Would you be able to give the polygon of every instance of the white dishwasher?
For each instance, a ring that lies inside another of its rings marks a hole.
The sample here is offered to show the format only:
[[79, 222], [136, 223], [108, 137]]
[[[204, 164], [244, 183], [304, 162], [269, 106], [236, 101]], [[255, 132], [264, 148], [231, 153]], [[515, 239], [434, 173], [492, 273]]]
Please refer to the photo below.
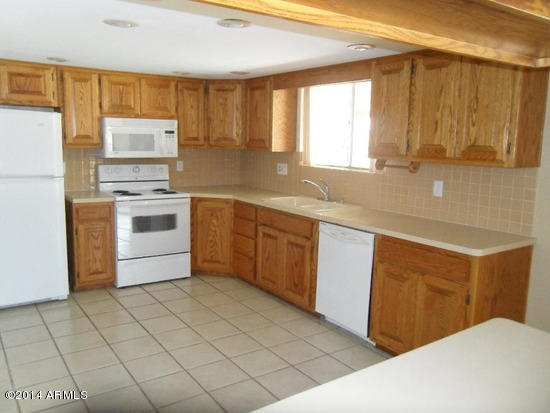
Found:
[[315, 310], [319, 313], [324, 315], [327, 320], [366, 339], [368, 335], [368, 329], [371, 287], [374, 246], [374, 234], [328, 223], [323, 222], [319, 223], [319, 241], [316, 304]]

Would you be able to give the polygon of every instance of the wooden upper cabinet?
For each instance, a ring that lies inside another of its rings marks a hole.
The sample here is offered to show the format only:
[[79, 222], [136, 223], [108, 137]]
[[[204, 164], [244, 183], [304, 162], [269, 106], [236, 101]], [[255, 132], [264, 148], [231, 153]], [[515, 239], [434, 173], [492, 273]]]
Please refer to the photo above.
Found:
[[102, 140], [100, 129], [99, 74], [86, 71], [63, 71], [63, 106], [64, 144], [68, 147], [85, 147], [90, 148], [102, 146]]
[[409, 109], [409, 94], [411, 79], [411, 72], [412, 58], [409, 56], [379, 60], [373, 65], [371, 99], [371, 126], [370, 131], [369, 154], [371, 158], [394, 158], [405, 157], [407, 150], [407, 136]]
[[177, 85], [177, 93], [178, 101], [177, 105], [178, 111], [178, 136], [179, 144], [185, 146], [205, 146], [206, 142], [205, 137], [205, 81], [198, 80], [198, 81], [187, 80], [185, 81], [179, 81]]
[[208, 137], [210, 145], [214, 147], [240, 147], [242, 143], [243, 103], [243, 82], [234, 80], [218, 80], [214, 81], [208, 81]]
[[102, 114], [109, 115], [134, 117], [140, 115], [140, 78], [127, 75], [122, 75], [102, 74], [100, 79], [101, 81], [101, 104]]
[[144, 117], [161, 117], [176, 118], [176, 84], [175, 80], [163, 78], [148, 77], [140, 79], [140, 114]]
[[458, 97], [460, 73], [460, 57], [444, 55], [442, 56], [427, 56], [414, 59], [414, 74], [412, 80], [410, 100], [410, 133], [409, 137], [410, 147], [409, 155], [415, 158], [439, 160], [450, 159], [454, 157], [454, 145], [457, 133], [457, 121], [459, 101]]
[[272, 114], [271, 107], [273, 92], [273, 78], [264, 78], [254, 79], [247, 82], [247, 126], [246, 149], [270, 149], [271, 145], [271, 124]]
[[22, 64], [0, 63], [0, 103], [7, 104], [13, 104], [35, 106], [48, 106], [53, 107], [58, 106], [57, 87], [57, 77], [55, 67], [51, 67], [38, 65]]

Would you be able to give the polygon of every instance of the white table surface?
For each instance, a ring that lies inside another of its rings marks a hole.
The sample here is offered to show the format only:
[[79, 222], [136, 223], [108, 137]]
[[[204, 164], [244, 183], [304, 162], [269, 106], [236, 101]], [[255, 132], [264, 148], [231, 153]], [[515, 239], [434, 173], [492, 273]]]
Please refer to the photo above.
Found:
[[404, 354], [290, 397], [258, 410], [263, 413], [320, 412], [420, 412], [424, 413], [437, 412], [453, 413], [458, 412], [515, 412], [550, 412], [550, 333], [499, 317]]

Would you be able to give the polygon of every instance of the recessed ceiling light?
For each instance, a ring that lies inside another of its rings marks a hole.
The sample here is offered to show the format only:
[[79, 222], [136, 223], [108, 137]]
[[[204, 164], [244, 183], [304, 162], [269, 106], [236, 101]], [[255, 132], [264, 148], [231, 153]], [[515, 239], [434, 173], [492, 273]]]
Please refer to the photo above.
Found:
[[68, 61], [67, 60], [67, 59], [59, 57], [46, 57], [46, 59], [52, 61], [60, 63]]
[[177, 75], [182, 76], [188, 75], [190, 74], [189, 72], [181, 71], [173, 71], [172, 73]]
[[237, 75], [247, 75], [251, 73], [247, 71], [246, 71], [231, 71], [230, 74]]
[[248, 27], [251, 23], [249, 21], [241, 19], [222, 19], [217, 22], [217, 24], [223, 27], [228, 28], [237, 28], [239, 29]]
[[375, 46], [371, 44], [369, 44], [363, 43], [365, 44], [351, 44], [346, 47], [348, 48], [355, 51], [367, 51], [367, 50], [375, 48]]
[[138, 26], [138, 24], [132, 21], [125, 20], [111, 19], [107, 19], [102, 21], [104, 22], [102, 23], [112, 26], [120, 28], [133, 28]]

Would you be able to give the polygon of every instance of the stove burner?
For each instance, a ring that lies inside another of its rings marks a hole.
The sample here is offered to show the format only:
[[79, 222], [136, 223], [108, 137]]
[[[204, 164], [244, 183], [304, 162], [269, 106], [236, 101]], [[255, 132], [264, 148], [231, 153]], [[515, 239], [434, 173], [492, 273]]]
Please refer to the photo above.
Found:
[[159, 193], [165, 192], [168, 190], [164, 188], [159, 188], [157, 189], [153, 189], [152, 192]]
[[124, 195], [122, 194], [127, 194], [130, 192], [127, 190], [115, 190], [114, 189], [113, 194], [119, 194]]
[[162, 193], [165, 194], [175, 194], [178, 192], [176, 191], [170, 190], [166, 190]]
[[128, 196], [138, 196], [142, 195], [141, 193], [127, 192], [121, 195]]

